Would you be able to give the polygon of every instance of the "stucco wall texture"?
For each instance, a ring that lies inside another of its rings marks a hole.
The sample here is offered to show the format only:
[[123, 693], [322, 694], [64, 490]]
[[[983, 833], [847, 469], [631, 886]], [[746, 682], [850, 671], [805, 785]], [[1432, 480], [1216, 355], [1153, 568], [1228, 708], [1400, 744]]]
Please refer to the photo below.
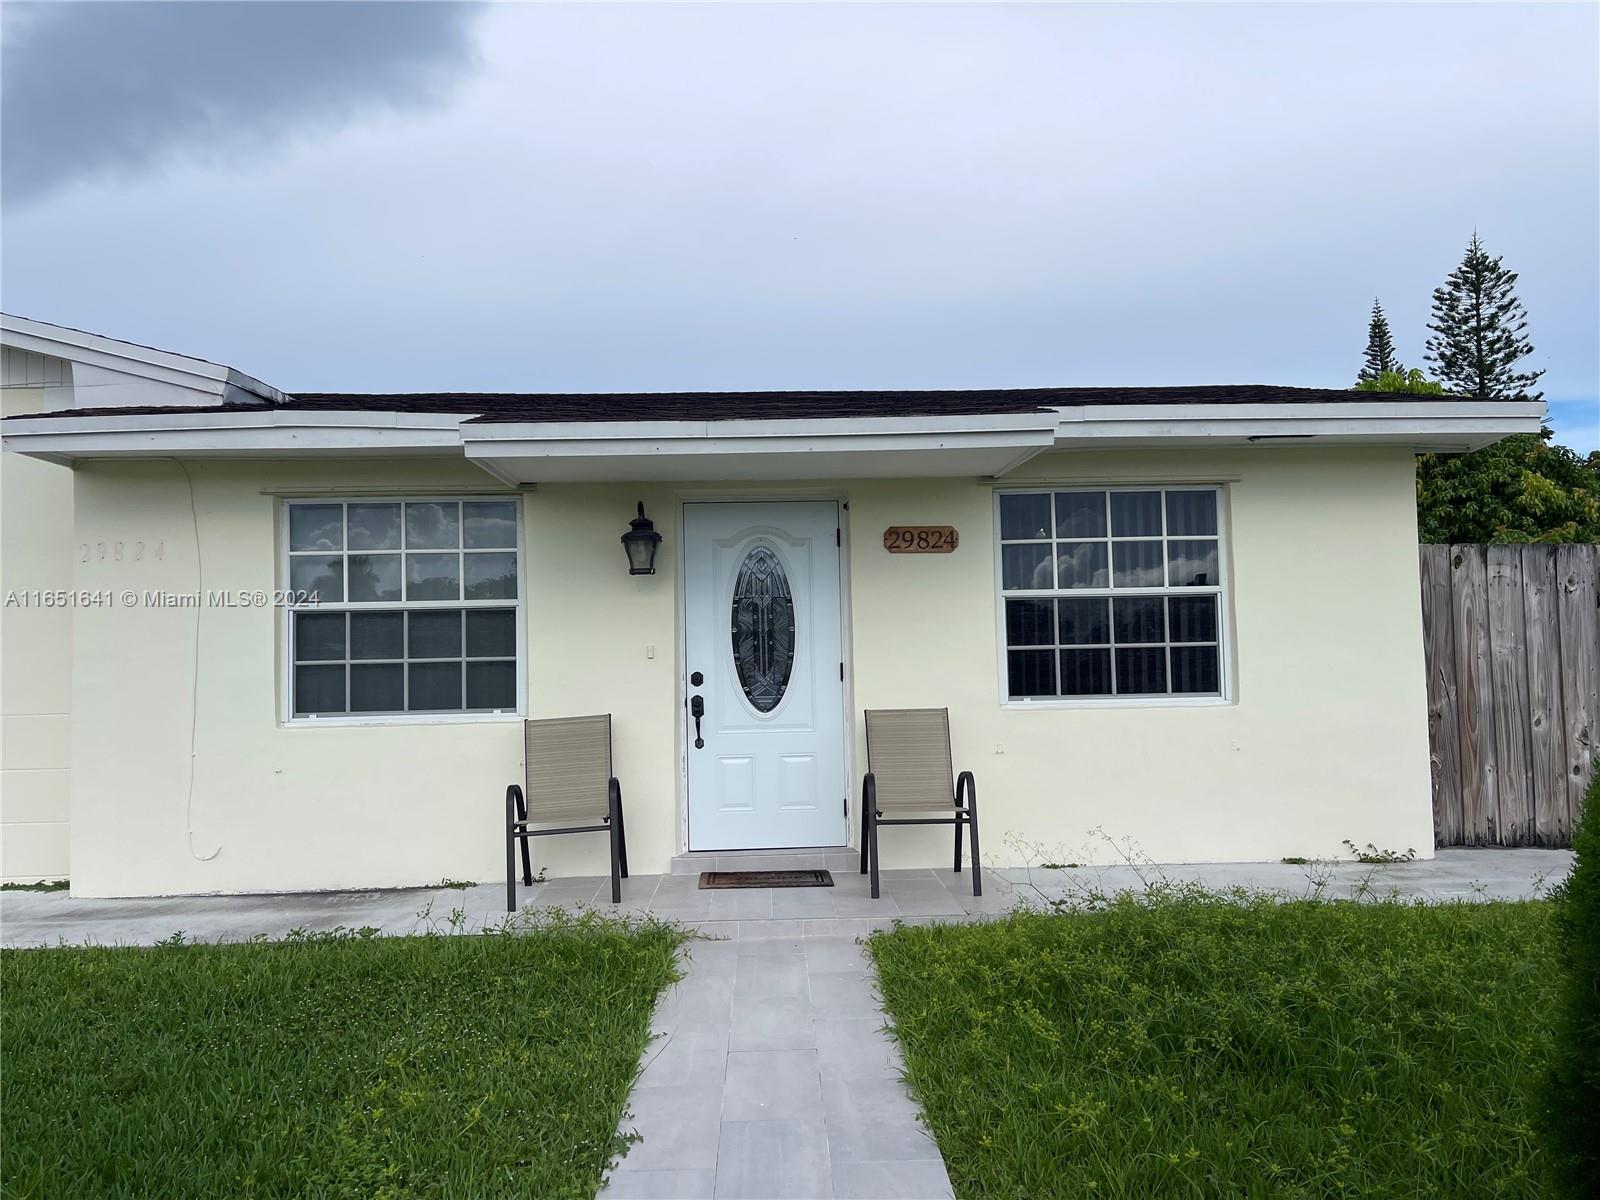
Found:
[[[1025, 708], [1004, 705], [997, 644], [993, 482], [967, 479], [773, 483], [764, 487], [666, 484], [548, 485], [523, 493], [528, 714], [535, 717], [611, 711], [634, 871], [659, 872], [684, 848], [682, 697], [678, 675], [679, 511], [684, 499], [837, 497], [847, 501], [845, 603], [852, 735], [847, 756], [852, 809], [865, 759], [860, 712], [867, 707], [949, 706], [957, 764], [977, 774], [986, 859], [1018, 864], [1030, 848], [1078, 862], [1114, 856], [1093, 829], [1158, 861], [1250, 861], [1337, 853], [1343, 839], [1432, 854], [1412, 455], [1404, 449], [1330, 450], [1301, 447], [1216, 451], [1056, 453], [1036, 459], [1003, 485], [1217, 483], [1226, 486], [1232, 694], [1225, 704]], [[282, 615], [265, 608], [111, 606], [78, 611], [72, 624], [72, 880], [75, 894], [97, 896], [386, 887], [501, 876], [504, 786], [522, 775], [516, 719], [310, 727], [282, 722]], [[503, 491], [466, 462], [388, 460], [90, 462], [74, 471], [76, 543], [148, 547], [141, 559], [92, 556], [74, 564], [74, 587], [119, 592], [268, 589], [279, 586], [278, 510], [284, 495]], [[605, 838], [584, 835], [535, 841], [535, 858], [554, 876], [604, 871]], [[654, 577], [628, 577], [618, 539], [641, 499], [665, 536]], [[885, 866], [936, 865], [949, 857], [949, 830], [886, 829], [881, 837]], [[953, 524], [961, 545], [950, 555], [888, 555], [881, 546], [885, 526]]]
[[[0, 597], [16, 593], [0, 612], [0, 881], [26, 883], [65, 878], [69, 875], [71, 608], [41, 605], [38, 594], [71, 588], [73, 547], [73, 481], [67, 468], [5, 453], [0, 456]], [[45, 388], [6, 387], [1, 397], [4, 416], [32, 414], [51, 406]]]

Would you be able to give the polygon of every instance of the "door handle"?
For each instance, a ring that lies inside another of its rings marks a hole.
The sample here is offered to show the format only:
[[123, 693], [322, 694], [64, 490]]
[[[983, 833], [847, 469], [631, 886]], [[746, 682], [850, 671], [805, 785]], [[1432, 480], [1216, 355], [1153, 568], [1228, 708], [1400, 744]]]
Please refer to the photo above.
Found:
[[694, 744], [696, 749], [703, 749], [705, 744], [701, 732], [701, 724], [705, 709], [703, 697], [699, 695], [691, 697], [690, 712], [695, 722], [695, 739]]

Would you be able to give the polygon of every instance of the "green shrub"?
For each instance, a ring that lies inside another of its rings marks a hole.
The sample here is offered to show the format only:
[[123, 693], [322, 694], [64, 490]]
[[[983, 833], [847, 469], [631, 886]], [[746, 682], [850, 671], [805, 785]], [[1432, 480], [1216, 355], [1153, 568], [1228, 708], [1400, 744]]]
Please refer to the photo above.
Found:
[[1600, 764], [1596, 762], [1573, 841], [1576, 858], [1570, 875], [1553, 893], [1558, 959], [1564, 973], [1557, 1010], [1555, 1047], [1542, 1105], [1548, 1164], [1553, 1181], [1562, 1196], [1600, 1197]]

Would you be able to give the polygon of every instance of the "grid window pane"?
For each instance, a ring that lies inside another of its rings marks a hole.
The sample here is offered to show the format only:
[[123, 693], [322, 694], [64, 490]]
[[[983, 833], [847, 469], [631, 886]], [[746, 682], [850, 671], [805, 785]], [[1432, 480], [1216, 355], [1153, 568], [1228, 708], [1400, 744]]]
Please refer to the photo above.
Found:
[[1059, 641], [1063, 645], [1103, 644], [1109, 642], [1108, 600], [1104, 598], [1063, 598], [1057, 602], [1059, 617]]
[[1216, 492], [1208, 490], [1170, 491], [1166, 492], [1167, 536], [1196, 535], [1214, 535], [1218, 532], [1217, 523]]
[[355, 660], [372, 659], [400, 659], [404, 657], [404, 614], [400, 612], [358, 612], [350, 615], [350, 657]]
[[1056, 695], [1055, 664], [1056, 652], [1048, 650], [1008, 650], [1008, 684], [1010, 696], [1043, 697]]
[[342, 660], [346, 657], [345, 628], [345, 613], [298, 612], [294, 615], [295, 627], [295, 661]]
[[319, 604], [298, 606], [289, 614], [292, 661], [288, 682], [290, 715], [307, 718], [362, 714], [497, 712], [517, 709], [521, 663], [519, 655], [518, 560], [520, 501], [511, 499], [409, 501], [397, 498], [356, 501], [295, 501], [286, 503], [287, 539], [282, 571], [291, 589], [315, 594]]
[[462, 663], [457, 661], [440, 663], [413, 663], [408, 665], [409, 698], [407, 708], [413, 711], [449, 711], [462, 709]]
[[352, 503], [347, 506], [348, 548], [352, 550], [399, 550], [401, 546], [400, 520], [401, 506], [397, 503]]
[[514, 657], [516, 653], [516, 632], [515, 609], [499, 610], [467, 610], [465, 616], [465, 628], [466, 657]]
[[1166, 674], [1166, 650], [1162, 648], [1141, 648], [1118, 648], [1115, 653], [1117, 693], [1121, 695], [1166, 693], [1167, 689]]
[[342, 506], [338, 504], [299, 504], [291, 506], [289, 514], [289, 547], [291, 551], [337, 551], [343, 549]]
[[1080, 588], [1104, 588], [1109, 582], [1107, 547], [1104, 542], [1063, 542], [1056, 545], [1056, 560], [1061, 589]]
[[466, 663], [466, 708], [471, 709], [513, 709], [516, 705], [516, 684], [515, 663], [511, 661], [488, 661]]
[[294, 670], [294, 710], [297, 715], [339, 714], [345, 712], [345, 665], [296, 666]]
[[1172, 586], [1214, 586], [1218, 581], [1218, 543], [1214, 540], [1185, 540], [1168, 542], [1169, 579]]
[[1114, 537], [1160, 536], [1162, 532], [1162, 516], [1161, 493], [1154, 491], [1145, 492], [1115, 491], [1111, 493], [1111, 532]]
[[404, 667], [401, 663], [367, 664], [356, 663], [351, 665], [350, 688], [350, 711], [355, 712], [398, 712], [404, 710]]
[[1196, 596], [1172, 597], [1167, 600], [1171, 642], [1175, 643], [1186, 642], [1209, 642], [1217, 640], [1217, 624], [1216, 597], [1208, 595]]
[[517, 590], [515, 553], [496, 553], [470, 553], [464, 556], [464, 570], [465, 600], [491, 599], [515, 599]]
[[1002, 585], [1005, 590], [1050, 590], [1055, 586], [1051, 565], [1051, 547], [1047, 544], [1002, 545]]
[[1005, 602], [1006, 641], [1009, 646], [1054, 645], [1054, 600], [1024, 600], [1012, 599]]
[[1102, 538], [1106, 536], [1106, 497], [1104, 492], [1071, 492], [1055, 494], [1056, 536], [1062, 539]]
[[1001, 540], [1046, 539], [1052, 537], [1051, 514], [1051, 498], [1048, 493], [1038, 494], [1002, 494], [1000, 499]]
[[414, 502], [405, 504], [405, 541], [407, 549], [435, 549], [460, 547], [459, 504], [452, 502]]
[[424, 554], [407, 554], [406, 559], [407, 582], [406, 595], [407, 600], [458, 600], [462, 598], [460, 587], [460, 555], [455, 553], [443, 554], [428, 553]]
[[1060, 670], [1061, 694], [1069, 696], [1094, 695], [1107, 695], [1112, 692], [1111, 653], [1110, 649], [1077, 650], [1065, 649], [1060, 652]]
[[1159, 587], [1163, 585], [1163, 565], [1162, 542], [1156, 541], [1122, 542], [1112, 542], [1113, 583], [1116, 588], [1144, 588]]
[[462, 614], [460, 610], [411, 611], [408, 615], [408, 657], [415, 659], [444, 658], [462, 658]]
[[1214, 646], [1172, 646], [1171, 651], [1172, 689], [1173, 693], [1194, 694], [1216, 694], [1220, 692], [1220, 653], [1218, 647]]
[[1118, 644], [1137, 643], [1160, 643], [1165, 641], [1164, 599], [1160, 597], [1119, 597], [1112, 600], [1114, 638]]
[[329, 557], [315, 556], [295, 556], [290, 558], [290, 588], [294, 591], [314, 595], [319, 603], [339, 603], [344, 601], [343, 574], [343, 559], [338, 556]]
[[1190, 486], [1051, 490], [1043, 493], [1001, 493], [998, 500], [1001, 529], [1000, 568], [1008, 693], [1011, 697], [1221, 695], [1223, 642], [1219, 489]]
[[401, 554], [351, 554], [349, 558], [349, 599], [353, 602], [398, 602], [401, 598]]
[[516, 502], [489, 502], [465, 502], [463, 506], [464, 530], [464, 543], [467, 548], [515, 548], [517, 544], [516, 529]]

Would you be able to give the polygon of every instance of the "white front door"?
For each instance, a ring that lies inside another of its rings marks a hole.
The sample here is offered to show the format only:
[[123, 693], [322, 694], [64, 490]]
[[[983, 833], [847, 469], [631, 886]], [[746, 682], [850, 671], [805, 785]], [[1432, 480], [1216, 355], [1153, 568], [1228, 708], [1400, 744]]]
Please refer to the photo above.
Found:
[[[685, 505], [685, 663], [689, 849], [704, 850], [844, 845], [846, 840], [839, 524], [836, 502], [754, 502], [750, 503], [692, 503]], [[696, 730], [695, 708], [703, 708]]]

